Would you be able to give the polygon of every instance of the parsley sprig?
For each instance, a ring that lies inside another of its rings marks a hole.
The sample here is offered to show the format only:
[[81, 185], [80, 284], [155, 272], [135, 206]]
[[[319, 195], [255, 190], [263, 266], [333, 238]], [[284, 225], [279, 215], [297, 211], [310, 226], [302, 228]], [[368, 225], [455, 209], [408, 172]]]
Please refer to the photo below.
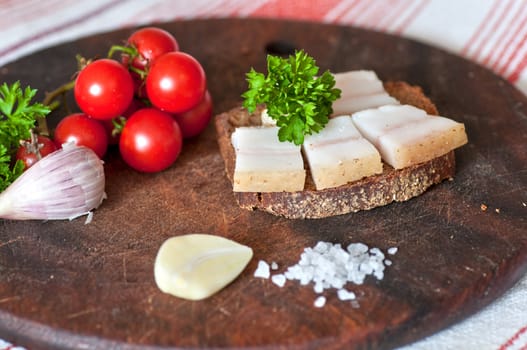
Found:
[[243, 105], [251, 114], [259, 104], [266, 104], [268, 115], [276, 121], [279, 128], [278, 136], [280, 141], [289, 141], [299, 145], [303, 143], [305, 135], [320, 132], [328, 122], [329, 116], [332, 112], [332, 104], [340, 95], [341, 91], [335, 87], [335, 81], [333, 75], [327, 71], [317, 77], [319, 70], [314, 59], [301, 50], [286, 58], [269, 55], [267, 57], [267, 76], [252, 69], [247, 74], [248, 90], [242, 94], [244, 101]]
[[21, 161], [14, 161], [13, 157], [19, 145], [20, 140], [29, 139], [30, 135], [30, 130], [34, 128], [37, 118], [43, 117], [49, 113], [51, 109], [40, 103], [31, 103], [37, 91], [28, 87], [21, 89], [20, 82], [16, 82], [10, 85], [3, 83], [0, 87], [0, 193], [22, 173], [24, 167]]

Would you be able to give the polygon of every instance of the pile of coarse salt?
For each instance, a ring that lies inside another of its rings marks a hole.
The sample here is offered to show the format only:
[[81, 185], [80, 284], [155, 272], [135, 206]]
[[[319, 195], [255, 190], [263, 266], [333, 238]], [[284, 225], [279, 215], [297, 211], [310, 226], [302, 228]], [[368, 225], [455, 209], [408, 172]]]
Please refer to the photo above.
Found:
[[[321, 294], [327, 289], [337, 289], [337, 295], [339, 299], [344, 301], [348, 300], [352, 301], [354, 307], [358, 306], [355, 293], [344, 288], [348, 282], [359, 285], [363, 283], [366, 277], [370, 275], [379, 280], [383, 280], [385, 267], [392, 264], [391, 260], [385, 258], [385, 254], [378, 248], [369, 248], [365, 243], [353, 243], [348, 245], [346, 249], [341, 248], [341, 244], [335, 244], [320, 241], [313, 247], [305, 248], [298, 263], [287, 268], [286, 272], [271, 274], [271, 270], [278, 270], [278, 265], [274, 262], [270, 265], [261, 259], [253, 276], [266, 279], [271, 278], [272, 282], [280, 287], [284, 286], [287, 280], [296, 280], [302, 285], [313, 283], [315, 292], [319, 295], [313, 304], [317, 307], [324, 307], [327, 298]], [[388, 254], [392, 255], [397, 252], [397, 247], [387, 249]]]

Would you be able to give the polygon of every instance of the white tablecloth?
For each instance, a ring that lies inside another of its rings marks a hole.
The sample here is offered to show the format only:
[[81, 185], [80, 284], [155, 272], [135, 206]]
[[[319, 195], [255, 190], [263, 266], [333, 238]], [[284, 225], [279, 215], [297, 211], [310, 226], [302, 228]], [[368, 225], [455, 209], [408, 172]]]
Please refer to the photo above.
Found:
[[[258, 17], [291, 18], [357, 26], [400, 35], [418, 40], [444, 49], [482, 64], [508, 80], [527, 94], [527, 1], [523, 0], [285, 0], [177, 0], [106, 0], [88, 1], [66, 0], [19, 0], [15, 1], [0, 1], [0, 66], [37, 50], [80, 37], [130, 26], [183, 19], [222, 17]], [[427, 349], [493, 349], [500, 350], [527, 349], [527, 275], [504, 296], [477, 314], [451, 328], [404, 348], [408, 350]], [[14, 345], [0, 340], [0, 349], [19, 349]]]

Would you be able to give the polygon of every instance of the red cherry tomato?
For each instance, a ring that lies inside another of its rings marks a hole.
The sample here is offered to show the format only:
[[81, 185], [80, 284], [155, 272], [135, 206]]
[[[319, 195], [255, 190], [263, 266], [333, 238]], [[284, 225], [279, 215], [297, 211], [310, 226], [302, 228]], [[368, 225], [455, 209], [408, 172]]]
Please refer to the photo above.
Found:
[[[168, 32], [162, 29], [154, 27], [146, 27], [136, 31], [128, 38], [127, 42], [137, 49], [138, 55], [132, 62], [133, 66], [140, 69], [145, 69], [148, 64], [156, 58], [166, 53], [174, 51], [179, 51], [179, 45], [175, 38]], [[128, 60], [125, 55], [124, 62]]]
[[207, 126], [211, 118], [213, 109], [212, 100], [209, 92], [207, 90], [201, 102], [195, 107], [188, 111], [178, 114], [174, 114], [174, 117], [177, 121], [181, 129], [184, 138], [190, 138], [196, 136], [202, 132]]
[[180, 129], [177, 123], [171, 115], [154, 108], [145, 108], [137, 111], [128, 119], [121, 134], [119, 145], [120, 152], [123, 159], [127, 164], [138, 171], [151, 173], [161, 171], [172, 165], [179, 156], [182, 146], [182, 137]]
[[27, 140], [18, 148], [16, 156], [16, 160], [21, 160], [24, 164], [26, 170], [30, 167], [43, 157], [57, 150], [58, 148], [54, 142], [49, 138], [44, 136], [38, 135], [34, 143], [32, 140]]
[[173, 113], [182, 113], [196, 106], [203, 98], [206, 88], [206, 78], [204, 70], [198, 61], [188, 54], [181, 52], [170, 52], [159, 57], [153, 61], [146, 79], [146, 89], [148, 97], [153, 105], [161, 110]]
[[126, 68], [120, 63], [111, 59], [101, 59], [88, 64], [79, 74], [76, 80], [74, 88], [74, 96], [78, 106], [84, 113], [96, 119], [106, 120], [114, 118], [122, 114], [129, 105], [133, 97], [134, 91], [134, 83], [130, 74]]
[[90, 148], [101, 158], [105, 155], [108, 145], [108, 138], [106, 129], [101, 122], [82, 113], [74, 113], [62, 119], [57, 126], [54, 133], [54, 140], [57, 145], [61, 145], [68, 142], [74, 142], [78, 145]]

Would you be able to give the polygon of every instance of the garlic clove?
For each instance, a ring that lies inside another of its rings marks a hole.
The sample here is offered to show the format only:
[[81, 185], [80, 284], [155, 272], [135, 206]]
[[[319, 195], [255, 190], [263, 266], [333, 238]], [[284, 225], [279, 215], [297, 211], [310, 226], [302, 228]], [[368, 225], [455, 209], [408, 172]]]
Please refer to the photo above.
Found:
[[0, 195], [0, 218], [18, 220], [52, 220], [73, 219], [79, 216], [86, 215], [99, 206], [105, 197], [105, 179], [103, 163], [91, 149], [68, 144], [43, 158], [28, 169], [6, 189]]
[[209, 297], [233, 281], [244, 269], [254, 254], [251, 248], [228, 239], [218, 236], [206, 234], [188, 234], [167, 239], [161, 246], [155, 259], [154, 272], [155, 282], [161, 291], [182, 298], [192, 300], [199, 300]]

